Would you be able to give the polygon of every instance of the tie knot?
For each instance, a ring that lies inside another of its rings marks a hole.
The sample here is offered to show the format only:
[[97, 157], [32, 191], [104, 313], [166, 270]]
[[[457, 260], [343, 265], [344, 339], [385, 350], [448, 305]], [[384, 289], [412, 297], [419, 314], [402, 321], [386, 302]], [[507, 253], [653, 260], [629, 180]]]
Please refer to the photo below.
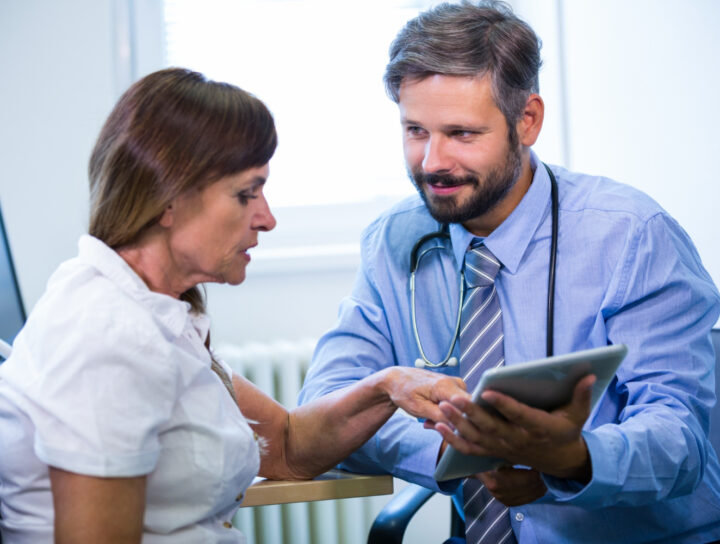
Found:
[[487, 248], [484, 244], [480, 244], [471, 246], [466, 253], [464, 269], [465, 280], [469, 288], [491, 285], [494, 281], [501, 266], [501, 264]]

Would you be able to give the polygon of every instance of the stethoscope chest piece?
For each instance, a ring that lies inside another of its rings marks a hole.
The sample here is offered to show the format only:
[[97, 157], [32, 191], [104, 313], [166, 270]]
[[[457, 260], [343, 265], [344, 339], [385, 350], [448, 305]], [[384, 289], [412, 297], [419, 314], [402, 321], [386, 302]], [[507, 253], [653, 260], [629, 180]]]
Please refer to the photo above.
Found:
[[455, 356], [449, 358], [445, 361], [435, 364], [432, 363], [426, 359], [421, 358], [417, 358], [414, 363], [414, 366], [418, 368], [425, 368], [429, 367], [432, 368], [436, 368], [445, 366], [449, 367], [453, 367], [458, 365], [458, 360]]

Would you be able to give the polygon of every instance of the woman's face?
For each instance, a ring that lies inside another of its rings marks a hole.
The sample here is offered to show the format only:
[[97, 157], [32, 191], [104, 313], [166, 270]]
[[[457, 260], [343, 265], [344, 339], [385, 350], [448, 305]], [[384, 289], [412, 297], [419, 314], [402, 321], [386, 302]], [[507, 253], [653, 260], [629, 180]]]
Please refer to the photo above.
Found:
[[177, 274], [178, 281], [186, 285], [185, 289], [203, 282], [216, 282], [237, 285], [245, 279], [245, 269], [250, 260], [249, 249], [258, 244], [258, 231], [269, 231], [277, 225], [263, 193], [263, 187], [269, 174], [269, 165], [265, 164], [221, 179], [200, 190], [191, 190], [174, 200], [169, 211], [171, 218], [168, 240], [173, 275]]

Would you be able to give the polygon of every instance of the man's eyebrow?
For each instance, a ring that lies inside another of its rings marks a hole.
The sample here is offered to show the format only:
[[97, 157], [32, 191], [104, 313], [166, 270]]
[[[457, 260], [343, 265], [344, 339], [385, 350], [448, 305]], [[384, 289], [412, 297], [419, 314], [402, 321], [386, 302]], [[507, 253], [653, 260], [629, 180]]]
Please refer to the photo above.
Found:
[[[444, 132], [461, 131], [481, 132], [485, 132], [489, 130], [489, 127], [485, 125], [461, 124], [452, 123], [443, 125], [441, 127]], [[412, 125], [423, 126], [422, 123], [406, 118], [401, 118], [401, 124], [405, 126]]]

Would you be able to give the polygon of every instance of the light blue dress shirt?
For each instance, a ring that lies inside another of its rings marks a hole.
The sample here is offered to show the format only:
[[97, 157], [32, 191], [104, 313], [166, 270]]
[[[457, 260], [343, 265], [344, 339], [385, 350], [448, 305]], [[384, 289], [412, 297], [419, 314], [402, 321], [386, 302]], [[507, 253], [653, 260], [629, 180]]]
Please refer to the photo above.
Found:
[[[689, 237], [669, 215], [645, 194], [609, 179], [578, 174], [552, 166], [559, 188], [559, 231], [555, 303], [555, 355], [619, 342], [628, 345], [628, 355], [582, 431], [592, 460], [593, 478], [587, 485], [545, 477], [548, 493], [533, 503], [510, 509], [513, 528], [519, 543], [709, 542], [720, 538], [720, 464], [708, 439], [709, 411], [714, 403], [714, 354], [709, 333], [720, 312], [720, 298]], [[410, 320], [409, 262], [411, 248], [418, 238], [439, 228], [418, 197], [411, 197], [382, 215], [365, 230], [362, 241], [362, 262], [352, 294], [341, 303], [337, 325], [319, 341], [300, 399], [302, 404], [391, 365], [411, 366], [419, 355]], [[510, 365], [546, 356], [546, 307], [551, 221], [550, 179], [533, 153], [531, 160], [535, 178], [518, 207], [484, 242], [503, 265], [496, 282], [503, 313], [505, 364]], [[458, 276], [472, 233], [453, 223], [445, 250], [431, 252], [417, 271], [417, 319], [424, 350], [431, 361], [441, 361], [450, 345], [458, 306]], [[342, 465], [357, 472], [384, 472], [438, 490], [433, 474], [442, 437], [405, 415], [397, 414]], [[457, 375], [457, 367], [447, 367], [439, 371]]]

